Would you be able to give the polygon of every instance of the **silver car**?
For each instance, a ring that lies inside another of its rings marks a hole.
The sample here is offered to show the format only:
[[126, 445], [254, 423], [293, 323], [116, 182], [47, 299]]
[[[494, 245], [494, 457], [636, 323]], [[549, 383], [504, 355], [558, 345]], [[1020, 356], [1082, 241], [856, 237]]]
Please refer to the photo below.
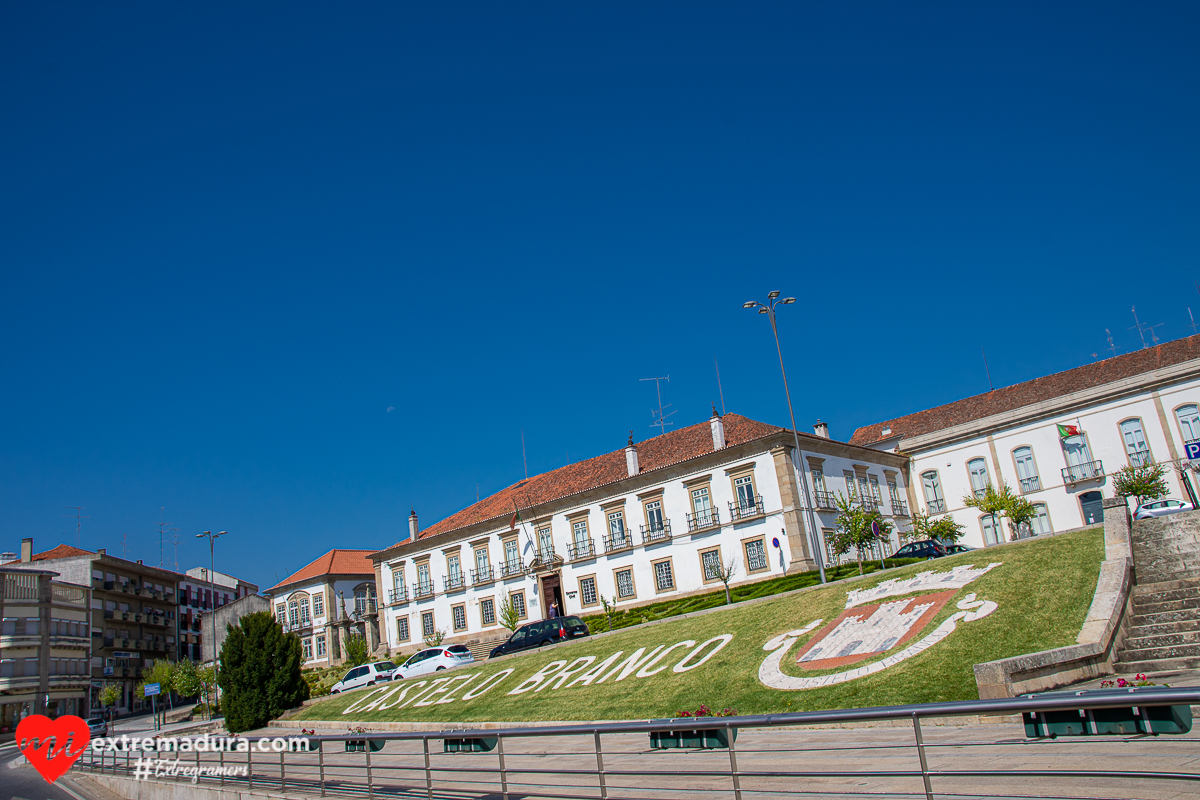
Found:
[[1192, 504], [1173, 499], [1157, 500], [1139, 505], [1132, 516], [1136, 520], [1148, 519], [1193, 510], [1195, 508]]
[[89, 731], [90, 738], [100, 738], [106, 736], [108, 731], [108, 722], [102, 717], [96, 717], [92, 717], [87, 720], [87, 724]]

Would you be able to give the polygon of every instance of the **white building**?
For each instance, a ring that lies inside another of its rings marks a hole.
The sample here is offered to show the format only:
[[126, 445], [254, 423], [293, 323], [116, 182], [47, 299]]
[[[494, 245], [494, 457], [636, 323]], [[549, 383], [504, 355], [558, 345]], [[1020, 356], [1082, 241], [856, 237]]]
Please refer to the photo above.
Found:
[[391, 649], [419, 649], [425, 637], [443, 631], [447, 642], [471, 644], [478, 653], [508, 634], [500, 623], [500, 603], [511, 601], [523, 621], [548, 617], [552, 602], [562, 614], [593, 614], [602, 610], [601, 596], [622, 608], [721, 588], [720, 565], [737, 562], [734, 585], [816, 568], [808, 538], [810, 522], [820, 536], [835, 525], [834, 496], [850, 487], [906, 525], [905, 457], [830, 440], [825, 426], [818, 424], [816, 434], [800, 434], [805, 480], [816, 509], [796, 500], [806, 491], [796, 484], [792, 431], [731, 414], [711, 419], [610, 453], [532, 477], [484, 499], [420, 532], [414, 515], [410, 516], [410, 539], [372, 555], [379, 577], [381, 639]]
[[[928, 514], [949, 513], [966, 528], [964, 543], [975, 546], [992, 545], [1011, 537], [1012, 531], [994, 530], [991, 518], [963, 504], [963, 498], [993, 482], [1003, 482], [1035, 503], [1039, 513], [1032, 525], [1032, 533], [1066, 530], [1103, 522], [1102, 497], [1113, 495], [1109, 476], [1128, 464], [1179, 462], [1185, 455], [1185, 445], [1200, 439], [1200, 336], [1192, 336], [1000, 389], [856, 430], [850, 442], [892, 452], [901, 451], [911, 458], [910, 504]], [[1173, 468], [1167, 478], [1172, 497], [1188, 500], [1187, 488]]]
[[370, 557], [373, 551], [335, 549], [326, 553], [264, 592], [271, 602], [274, 615], [286, 631], [295, 633], [300, 637], [305, 668], [338, 665], [345, 660], [343, 644], [347, 636], [354, 634], [364, 636], [372, 652], [378, 644], [374, 615], [376, 611], [376, 574]]

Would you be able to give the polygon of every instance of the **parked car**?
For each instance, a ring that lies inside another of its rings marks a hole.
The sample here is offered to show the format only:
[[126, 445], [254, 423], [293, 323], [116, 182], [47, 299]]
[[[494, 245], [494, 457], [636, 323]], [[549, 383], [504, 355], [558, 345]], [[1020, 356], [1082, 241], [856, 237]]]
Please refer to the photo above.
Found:
[[1158, 500], [1141, 504], [1136, 509], [1133, 516], [1135, 520], [1147, 519], [1181, 512], [1194, 510], [1195, 505], [1172, 499]]
[[894, 559], [899, 558], [922, 558], [931, 559], [948, 555], [946, 546], [935, 540], [927, 539], [906, 544], [890, 557]]
[[955, 543], [954, 543], [944, 545], [948, 555], [951, 555], [973, 551], [977, 548]]
[[414, 654], [397, 668], [394, 679], [409, 678], [474, 662], [473, 656], [468, 648], [462, 644], [453, 646], [428, 648]]
[[97, 716], [87, 719], [87, 723], [89, 734], [91, 738], [100, 738], [106, 736], [108, 731], [108, 724], [104, 717]]
[[505, 643], [498, 646], [491, 651], [489, 658], [590, 635], [590, 630], [585, 622], [577, 616], [566, 616], [533, 622], [518, 628]]
[[355, 667], [348, 671], [344, 677], [330, 688], [331, 695], [366, 686], [372, 686], [378, 683], [392, 680], [393, 674], [397, 669], [396, 665], [389, 661], [381, 661]]

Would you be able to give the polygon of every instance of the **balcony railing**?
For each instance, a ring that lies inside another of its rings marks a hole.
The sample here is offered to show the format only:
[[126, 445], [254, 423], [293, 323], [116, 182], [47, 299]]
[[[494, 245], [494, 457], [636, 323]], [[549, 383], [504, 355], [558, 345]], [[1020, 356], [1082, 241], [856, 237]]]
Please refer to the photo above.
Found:
[[881, 501], [873, 496], [867, 496], [865, 497], [857, 498], [857, 504], [865, 511], [869, 512], [878, 510], [881, 505]]
[[720, 526], [719, 511], [716, 509], [708, 509], [700, 512], [686, 514], [686, 519], [689, 532], [697, 531]]
[[836, 510], [837, 506], [835, 496], [832, 492], [824, 491], [814, 491], [816, 508], [821, 509]]
[[539, 547], [536, 551], [535, 557], [540, 564], [552, 564], [556, 558], [553, 546]]
[[1153, 458], [1149, 450], [1139, 450], [1128, 453], [1128, 457], [1131, 465], [1137, 467], [1147, 466], [1153, 462]]
[[1070, 484], [1090, 480], [1098, 479], [1104, 476], [1103, 466], [1101, 460], [1071, 466], [1061, 470], [1064, 482]]
[[661, 525], [648, 526], [644, 525], [640, 526], [641, 537], [643, 544], [651, 544], [657, 542], [670, 540], [672, 537], [670, 521], [664, 519]]
[[908, 517], [909, 515], [907, 504], [906, 502], [898, 499], [892, 498], [890, 502], [893, 516], [901, 516]]
[[928, 513], [931, 514], [941, 513], [946, 511], [946, 504], [944, 499], [940, 498], [936, 499], [926, 499]]
[[459, 573], [460, 574], [448, 576], [443, 578], [444, 592], [458, 591], [465, 588], [465, 580], [463, 575]]
[[634, 544], [632, 537], [628, 532], [623, 532], [619, 535], [612, 535], [604, 537], [603, 541], [606, 554], [631, 549]]
[[752, 503], [744, 501], [732, 502], [729, 503], [731, 521], [735, 522], [746, 519], [762, 516], [765, 514], [762, 496], [758, 494]]
[[568, 543], [568, 553], [571, 560], [576, 561], [595, 557], [596, 553], [593, 540], [590, 537], [584, 540]]
[[498, 565], [499, 571], [502, 578], [506, 578], [518, 576], [525, 574], [527, 570], [526, 566], [519, 560], [502, 562]]
[[430, 582], [419, 583], [412, 584], [412, 593], [414, 599], [419, 599], [427, 597], [432, 597], [434, 593], [434, 584]]
[[1035, 492], [1041, 490], [1040, 478], [1037, 476], [1033, 476], [1028, 478], [1021, 478], [1019, 481], [1022, 494], [1023, 493]]
[[471, 569], [471, 582], [473, 586], [478, 586], [494, 582], [496, 578], [495, 572], [490, 566], [486, 566], [481, 569]]
[[402, 587], [389, 590], [388, 599], [389, 604], [400, 604], [408, 602], [409, 597], [406, 589]]

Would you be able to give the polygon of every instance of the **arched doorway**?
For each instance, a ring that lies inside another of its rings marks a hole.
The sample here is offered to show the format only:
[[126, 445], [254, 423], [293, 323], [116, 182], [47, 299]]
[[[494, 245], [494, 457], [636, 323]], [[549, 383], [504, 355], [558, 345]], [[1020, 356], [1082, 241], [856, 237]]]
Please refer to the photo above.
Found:
[[1080, 494], [1079, 499], [1085, 525], [1102, 524], [1104, 519], [1103, 497], [1100, 491], [1091, 491]]

